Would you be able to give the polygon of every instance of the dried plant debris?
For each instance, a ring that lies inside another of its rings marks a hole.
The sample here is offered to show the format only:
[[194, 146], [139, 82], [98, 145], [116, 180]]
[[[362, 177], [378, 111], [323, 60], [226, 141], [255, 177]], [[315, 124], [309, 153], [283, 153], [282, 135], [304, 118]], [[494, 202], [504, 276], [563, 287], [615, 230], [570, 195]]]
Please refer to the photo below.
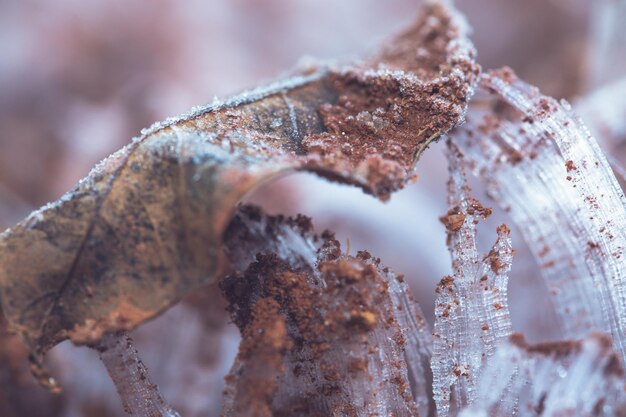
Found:
[[543, 96], [534, 88], [517, 79], [509, 69], [485, 75], [482, 81], [483, 88], [495, 94], [498, 99], [490, 105], [500, 108], [499, 112], [481, 117], [478, 111], [470, 117], [470, 124], [458, 134], [455, 140], [475, 168], [490, 185], [490, 191], [500, 206], [508, 210], [519, 227], [540, 266], [554, 303], [565, 337], [582, 338], [592, 331], [600, 331], [612, 335], [617, 351], [625, 358], [626, 300], [626, 260], [623, 255], [626, 244], [626, 212], [624, 195], [606, 158], [579, 118], [574, 115], [568, 103]]
[[67, 337], [77, 343], [97, 342], [104, 332], [131, 328], [166, 309], [191, 290], [220, 274], [226, 264], [220, 254], [220, 237], [237, 201], [255, 185], [286, 170], [311, 170], [330, 178], [356, 185], [383, 199], [412, 179], [415, 161], [428, 143], [461, 123], [479, 71], [462, 18], [446, 3], [425, 5], [416, 24], [371, 60], [353, 66], [312, 69], [301, 76], [222, 102], [217, 102], [147, 129], [133, 142], [98, 165], [74, 190], [30, 215], [27, 219], [0, 235], [0, 285], [3, 309], [13, 328], [23, 336], [38, 361], [49, 348]]
[[481, 218], [485, 218], [491, 214], [491, 209], [483, 207], [481, 203], [472, 197], [465, 175], [460, 153], [452, 142], [448, 142], [448, 155], [450, 175], [448, 187], [450, 209], [441, 220], [446, 228], [448, 236], [447, 241], [452, 260], [453, 275], [444, 277], [436, 288], [434, 340], [432, 360], [434, 398], [439, 416], [455, 415], [463, 407], [475, 400], [478, 380], [482, 366], [494, 352], [497, 343], [508, 336], [512, 330], [508, 308], [507, 293], [508, 273], [511, 268], [513, 253], [508, 229], [504, 224], [497, 229], [497, 240], [487, 256], [480, 256], [476, 246], [476, 226]]
[[243, 339], [236, 362], [227, 379], [225, 416], [402, 416], [433, 415], [427, 368], [430, 355], [430, 332], [402, 277], [395, 274], [365, 251], [352, 256], [341, 253], [340, 244], [329, 231], [316, 236], [307, 217], [290, 218], [265, 216], [257, 208], [247, 206], [240, 208], [225, 235], [225, 245], [236, 272], [223, 280], [221, 284], [230, 306], [233, 319], [242, 332]]
[[575, 416], [585, 417], [598, 416], [626, 416], [626, 394], [624, 382], [624, 370], [618, 355], [612, 350], [610, 337], [597, 334], [593, 334], [583, 340], [556, 342], [534, 345], [528, 345], [520, 334], [514, 334], [498, 348], [480, 378], [478, 401], [460, 413], [460, 417], [506, 417], [515, 415], [519, 417], [541, 416], [546, 417]]
[[115, 384], [123, 403], [124, 409], [131, 417], [180, 417], [180, 415], [167, 404], [161, 395], [158, 388], [150, 379], [147, 369], [141, 360], [131, 338], [124, 331], [104, 335], [101, 341], [96, 347], [100, 354], [101, 359]]

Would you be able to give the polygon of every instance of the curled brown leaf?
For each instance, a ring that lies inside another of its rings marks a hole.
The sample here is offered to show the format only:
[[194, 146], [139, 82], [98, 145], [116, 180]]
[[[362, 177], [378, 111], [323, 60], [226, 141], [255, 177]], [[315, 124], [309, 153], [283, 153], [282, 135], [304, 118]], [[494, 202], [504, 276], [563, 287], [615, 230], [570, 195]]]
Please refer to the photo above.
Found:
[[383, 200], [412, 178], [414, 163], [428, 144], [461, 122], [479, 70], [461, 18], [447, 5], [438, 3], [425, 6], [415, 24], [367, 62], [344, 67], [315, 68], [289, 80], [226, 101], [203, 107], [145, 130], [140, 137], [96, 166], [91, 173], [66, 195], [31, 214], [28, 218], [0, 235], [0, 293], [3, 310], [13, 329], [22, 334], [37, 363], [48, 349], [66, 338], [78, 344], [95, 344], [105, 332], [130, 329], [168, 308], [191, 290], [216, 278], [228, 267], [221, 250], [221, 236], [238, 200], [257, 184], [286, 171], [307, 170], [338, 181], [358, 186]]

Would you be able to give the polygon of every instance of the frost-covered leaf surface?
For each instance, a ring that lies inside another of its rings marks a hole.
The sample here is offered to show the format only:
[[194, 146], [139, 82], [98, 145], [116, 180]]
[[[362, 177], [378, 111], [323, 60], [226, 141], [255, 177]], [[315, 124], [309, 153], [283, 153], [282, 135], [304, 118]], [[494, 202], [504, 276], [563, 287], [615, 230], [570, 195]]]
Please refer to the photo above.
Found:
[[475, 114], [457, 142], [478, 172], [490, 183], [490, 191], [500, 205], [510, 213], [522, 232], [540, 267], [561, 322], [563, 334], [568, 337], [580, 338], [595, 330], [612, 335], [616, 349], [623, 359], [625, 354], [626, 304], [626, 260], [623, 255], [626, 244], [626, 214], [624, 195], [605, 156], [594, 139], [565, 101], [559, 102], [540, 94], [538, 90], [518, 80], [508, 69], [485, 76], [481, 85], [508, 104], [497, 114]]
[[94, 343], [107, 331], [129, 329], [164, 310], [194, 288], [215, 278], [226, 265], [220, 254], [221, 235], [237, 201], [256, 184], [289, 170], [311, 170], [330, 178], [359, 186], [382, 199], [412, 179], [414, 163], [427, 144], [461, 122], [478, 72], [462, 18], [446, 4], [433, 3], [424, 7], [415, 25], [367, 62], [345, 67], [314, 68], [295, 78], [222, 102], [203, 107], [145, 130], [139, 138], [98, 165], [76, 188], [57, 201], [45, 206], [0, 236], [0, 285], [3, 310], [13, 328], [23, 336], [39, 362], [43, 353], [60, 341], [69, 338], [77, 343]]
[[290, 218], [267, 216], [254, 207], [247, 206], [240, 209], [226, 233], [225, 245], [237, 272], [224, 280], [221, 285], [228, 300], [234, 321], [241, 330], [243, 339], [236, 362], [227, 379], [225, 416], [392, 416], [434, 415], [427, 371], [431, 342], [430, 331], [401, 276], [395, 274], [366, 252], [360, 252], [355, 256], [345, 255], [331, 233], [315, 234], [309, 219], [304, 217]]
[[493, 353], [498, 342], [507, 337], [511, 331], [507, 294], [508, 274], [511, 268], [513, 252], [508, 229], [504, 224], [497, 229], [498, 238], [486, 257], [479, 254], [476, 244], [476, 227], [479, 220], [491, 215], [491, 209], [483, 207], [481, 203], [473, 197], [466, 179], [462, 158], [456, 146], [448, 142], [448, 155], [450, 175], [448, 187], [450, 209], [442, 219], [447, 231], [447, 241], [452, 260], [453, 275], [443, 278], [436, 288], [435, 321], [433, 337], [434, 344], [431, 364], [433, 375], [433, 391], [439, 417], [455, 415], [458, 410], [475, 400], [478, 380], [482, 366]]

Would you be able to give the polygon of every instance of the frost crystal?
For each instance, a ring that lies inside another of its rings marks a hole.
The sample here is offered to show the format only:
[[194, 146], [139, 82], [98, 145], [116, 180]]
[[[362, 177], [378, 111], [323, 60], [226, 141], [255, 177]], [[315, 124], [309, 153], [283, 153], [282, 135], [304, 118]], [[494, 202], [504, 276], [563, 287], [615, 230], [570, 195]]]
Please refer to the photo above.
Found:
[[570, 416], [623, 416], [625, 412], [623, 370], [617, 355], [612, 351], [610, 338], [595, 333], [581, 341], [569, 341], [550, 343], [532, 346], [527, 345], [521, 335], [515, 334], [505, 343], [501, 344], [481, 375], [477, 401], [458, 415], [462, 417], [507, 417], [515, 415], [519, 417], [531, 417], [539, 415], [547, 417]]
[[139, 417], [180, 417], [180, 414], [173, 410], [165, 401], [161, 395], [158, 388], [150, 379], [147, 369], [139, 357], [138, 352], [134, 346], [131, 338], [124, 332], [104, 335], [97, 349], [100, 353], [100, 357], [113, 381], [120, 396], [125, 410], [129, 415]]
[[486, 257], [480, 257], [476, 247], [476, 225], [480, 217], [485, 218], [491, 213], [491, 209], [485, 208], [471, 196], [458, 151], [450, 142], [448, 156], [450, 173], [449, 188], [449, 211], [442, 219], [448, 233], [448, 244], [452, 259], [453, 275], [444, 277], [436, 288], [434, 343], [432, 361], [434, 398], [437, 404], [438, 416], [443, 417], [474, 401], [476, 394], [476, 383], [482, 366], [486, 359], [493, 354], [497, 343], [512, 332], [507, 301], [507, 283], [513, 255], [508, 229], [504, 224], [498, 228], [498, 239]]
[[623, 359], [625, 354], [626, 298], [625, 278], [626, 216], [624, 195], [604, 155], [579, 118], [574, 115], [568, 103], [557, 101], [539, 94], [538, 90], [517, 79], [507, 70], [483, 77], [483, 87], [496, 94], [523, 116], [521, 120], [506, 116], [506, 110], [501, 111], [502, 117], [486, 116], [476, 131], [481, 137], [469, 132], [457, 141], [476, 168], [490, 183], [490, 191], [501, 206], [508, 210], [520, 228], [541, 269], [558, 313], [565, 337], [582, 338], [594, 330], [611, 334], [617, 349]]

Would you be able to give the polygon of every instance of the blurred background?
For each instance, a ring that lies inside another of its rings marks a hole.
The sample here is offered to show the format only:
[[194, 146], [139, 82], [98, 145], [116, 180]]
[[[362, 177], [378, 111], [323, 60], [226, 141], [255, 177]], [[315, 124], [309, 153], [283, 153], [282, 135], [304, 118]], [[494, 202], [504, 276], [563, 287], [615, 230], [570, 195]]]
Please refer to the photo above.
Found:
[[[289, 74], [304, 59], [347, 61], [366, 54], [414, 19], [419, 0], [220, 0], [204, 1], [144, 0], [140, 1], [104, 0], [0, 0], [0, 230], [10, 226], [36, 208], [68, 191], [97, 162], [125, 144], [151, 123], [212, 101], [215, 96], [223, 98]], [[573, 101], [605, 148], [622, 160], [626, 135], [626, 83], [620, 77], [626, 75], [626, 36], [621, 28], [626, 18], [625, 1], [541, 0], [463, 0], [458, 5], [471, 24], [480, 62], [486, 69], [507, 65], [548, 94]], [[344, 243], [349, 240], [353, 252], [366, 248], [398, 272], [405, 274], [425, 314], [432, 321], [435, 283], [451, 271], [443, 227], [436, 219], [446, 211], [445, 184], [448, 172], [439, 144], [432, 147], [418, 167], [419, 181], [384, 204], [353, 189], [328, 183], [312, 175], [299, 174], [268, 184], [248, 198], [272, 213], [303, 213], [312, 217], [317, 229], [331, 228]], [[208, 288], [137, 330], [134, 336], [148, 368], [167, 399], [185, 416], [219, 416], [222, 380], [237, 350], [238, 332], [228, 321], [215, 288]], [[49, 354], [50, 365], [66, 392], [55, 397], [31, 382], [21, 345], [0, 328], [0, 416], [124, 416], [113, 387], [95, 353], [63, 343]], [[511, 311], [515, 330], [524, 331], [530, 341], [556, 339], [554, 318], [535, 265], [514, 227], [512, 237], [517, 253], [510, 282]], [[485, 252], [495, 240], [495, 226], [508, 220], [498, 212], [480, 229], [480, 246]], [[478, 183], [474, 194], [490, 205]]]

